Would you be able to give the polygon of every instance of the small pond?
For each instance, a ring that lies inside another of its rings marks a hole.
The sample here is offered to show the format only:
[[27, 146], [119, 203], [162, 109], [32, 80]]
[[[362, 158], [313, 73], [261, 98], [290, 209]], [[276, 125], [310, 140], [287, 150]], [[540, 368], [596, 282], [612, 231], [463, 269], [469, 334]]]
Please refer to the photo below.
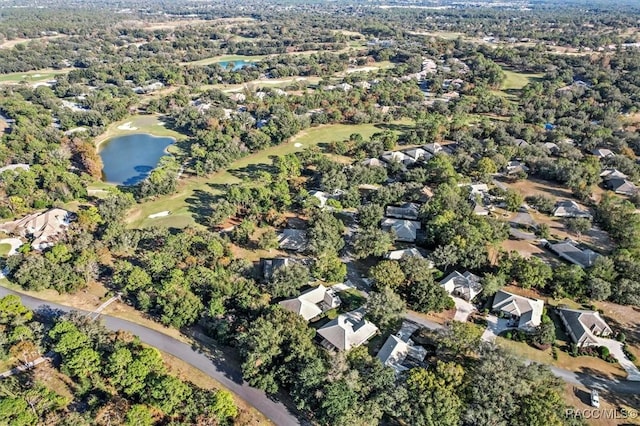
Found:
[[227, 61], [215, 62], [223, 68], [226, 69], [228, 68], [229, 64], [233, 64], [233, 69], [231, 70], [235, 71], [243, 68], [249, 66], [254, 66], [256, 62], [252, 62], [241, 60], [237, 60], [233, 61]]
[[148, 134], [134, 134], [112, 138], [103, 144], [99, 153], [103, 163], [103, 179], [108, 182], [127, 186], [134, 185], [145, 179], [158, 164], [160, 158], [166, 154], [167, 147], [175, 142], [174, 138], [166, 137], [158, 137]]

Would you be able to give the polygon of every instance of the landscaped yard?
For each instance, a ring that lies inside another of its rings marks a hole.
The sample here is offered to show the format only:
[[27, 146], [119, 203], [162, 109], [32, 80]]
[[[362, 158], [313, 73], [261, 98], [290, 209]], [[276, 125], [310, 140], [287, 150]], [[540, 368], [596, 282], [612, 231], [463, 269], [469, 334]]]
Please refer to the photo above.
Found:
[[[411, 121], [405, 120], [384, 124], [346, 125], [342, 124], [321, 126], [308, 129], [301, 132], [286, 143], [281, 145], [272, 147], [243, 158], [231, 164], [228, 170], [219, 172], [207, 177], [190, 177], [179, 182], [177, 192], [171, 195], [159, 197], [153, 200], [148, 201], [134, 207], [127, 217], [130, 226], [140, 228], [154, 225], [180, 228], [198, 224], [194, 218], [208, 209], [214, 197], [220, 194], [219, 185], [238, 183], [242, 180], [237, 177], [249, 169], [260, 165], [271, 164], [273, 157], [301, 151], [309, 147], [315, 146], [321, 143], [328, 143], [345, 139], [353, 133], [359, 133], [366, 139], [376, 132], [380, 132], [388, 128], [411, 126]], [[171, 215], [155, 219], [149, 219], [148, 215], [169, 210]]]
[[510, 100], [517, 101], [520, 90], [531, 82], [541, 80], [544, 74], [538, 73], [523, 73], [505, 69], [503, 71], [505, 72], [506, 78], [497, 92], [504, 95]]

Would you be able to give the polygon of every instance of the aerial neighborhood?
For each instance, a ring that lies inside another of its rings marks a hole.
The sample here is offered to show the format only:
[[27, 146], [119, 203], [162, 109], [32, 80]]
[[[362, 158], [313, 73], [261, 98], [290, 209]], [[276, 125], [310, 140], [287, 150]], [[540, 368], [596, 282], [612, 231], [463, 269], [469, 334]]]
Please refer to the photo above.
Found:
[[637, 29], [640, 7], [630, 2], [390, 1], [281, 2], [110, 0], [103, 2], [44, 0], [33, 3], [9, 0], [0, 5], [0, 425], [153, 425], [527, 425], [632, 424], [640, 407], [640, 35]]

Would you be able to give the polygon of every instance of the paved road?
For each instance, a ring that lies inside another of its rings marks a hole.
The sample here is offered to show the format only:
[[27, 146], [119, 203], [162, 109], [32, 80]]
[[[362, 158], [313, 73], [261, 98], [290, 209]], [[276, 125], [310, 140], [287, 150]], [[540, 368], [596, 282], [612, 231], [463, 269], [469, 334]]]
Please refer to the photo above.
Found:
[[[143, 342], [179, 358], [209, 375], [257, 409], [277, 425], [298, 425], [302, 423], [288, 409], [284, 404], [271, 399], [263, 391], [250, 387], [247, 383], [242, 381], [242, 373], [225, 362], [224, 358], [211, 359], [205, 354], [197, 351], [189, 345], [164, 334], [128, 321], [102, 314], [102, 321], [109, 330], [125, 330], [138, 336]], [[15, 294], [21, 297], [23, 304], [33, 310], [46, 306], [53, 309], [65, 311], [76, 310], [72, 308], [52, 303], [18, 293], [0, 286], [0, 298], [10, 294]]]

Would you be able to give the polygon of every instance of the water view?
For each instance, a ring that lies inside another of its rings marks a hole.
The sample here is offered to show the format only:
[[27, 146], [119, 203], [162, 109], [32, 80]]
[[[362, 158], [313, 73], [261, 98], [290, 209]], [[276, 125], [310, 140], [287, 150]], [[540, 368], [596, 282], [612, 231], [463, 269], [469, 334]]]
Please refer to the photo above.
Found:
[[243, 68], [249, 66], [254, 66], [255, 62], [246, 61], [242, 60], [234, 60], [232, 61], [225, 61], [217, 62], [217, 64], [226, 69], [230, 65], [228, 64], [233, 64], [233, 66], [232, 70], [235, 71]]
[[166, 154], [166, 148], [176, 141], [171, 137], [158, 137], [148, 134], [132, 134], [111, 139], [105, 143], [99, 153], [103, 162], [103, 179], [108, 182], [127, 186], [134, 185], [145, 179], [158, 164], [161, 157]]

